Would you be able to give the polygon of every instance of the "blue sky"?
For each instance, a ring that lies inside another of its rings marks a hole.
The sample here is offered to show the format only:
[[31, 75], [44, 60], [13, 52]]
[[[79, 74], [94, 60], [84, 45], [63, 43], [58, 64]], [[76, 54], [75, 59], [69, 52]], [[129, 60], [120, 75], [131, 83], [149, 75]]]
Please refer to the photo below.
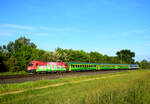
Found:
[[108, 54], [106, 55], [113, 56], [118, 51], [122, 49], [130, 49], [136, 53], [135, 59], [139, 61], [143, 59], [150, 60], [150, 14], [150, 0], [0, 0], [0, 45], [6, 44], [10, 41], [13, 41], [21, 36], [25, 36], [28, 38], [38, 46], [38, 48], [43, 49], [48, 51], [52, 51], [56, 48], [59, 47], [67, 49], [71, 48], [77, 50], [83, 49], [88, 52], [93, 51], [97, 51], [103, 54]]

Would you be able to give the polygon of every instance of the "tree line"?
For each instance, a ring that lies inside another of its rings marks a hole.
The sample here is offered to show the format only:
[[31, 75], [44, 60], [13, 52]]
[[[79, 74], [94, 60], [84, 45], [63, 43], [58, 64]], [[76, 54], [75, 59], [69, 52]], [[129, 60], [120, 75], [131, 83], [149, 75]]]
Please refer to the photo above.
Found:
[[[117, 52], [116, 51], [116, 56], [113, 56], [103, 55], [100, 53], [95, 51], [87, 52], [83, 51], [85, 50], [78, 50], [68, 49], [56, 48], [55, 51], [47, 51], [39, 49], [37, 47], [31, 40], [26, 38], [27, 37], [20, 37], [14, 41], [15, 42], [11, 41], [6, 45], [4, 45], [0, 46], [0, 72], [8, 72], [6, 71], [14, 72], [24, 70], [26, 70], [29, 61], [36, 60], [42, 61], [61, 62], [81, 62], [100, 63], [105, 63], [124, 64], [133, 64], [135, 63], [134, 56], [135, 58], [135, 53], [127, 49], [121, 50]], [[146, 66], [142, 67], [145, 68], [150, 67], [149, 62], [147, 63], [145, 61], [143, 62], [135, 62], [141, 65], [141, 63], [145, 65], [146, 63]], [[149, 65], [148, 67], [147, 64]]]

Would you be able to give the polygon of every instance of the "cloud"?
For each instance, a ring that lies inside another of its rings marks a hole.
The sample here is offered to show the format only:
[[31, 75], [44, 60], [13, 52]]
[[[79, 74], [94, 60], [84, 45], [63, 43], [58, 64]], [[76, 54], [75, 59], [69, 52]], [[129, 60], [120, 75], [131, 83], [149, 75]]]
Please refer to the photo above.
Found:
[[0, 24], [0, 28], [15, 29], [29, 30], [29, 31], [33, 30], [31, 31], [39, 31], [37, 30], [42, 31], [57, 32], [86, 32], [88, 31], [80, 29], [69, 27], [63, 27], [59, 28], [49, 27], [39, 26], [41, 27], [32, 26], [28, 26], [13, 24]]
[[116, 33], [123, 36], [139, 35], [142, 35], [148, 33], [150, 33], [150, 29], [148, 28], [144, 29], [140, 29], [132, 30], [124, 32]]
[[34, 27], [21, 25], [11, 24], [0, 24], [0, 27], [11, 28], [20, 29], [27, 30], [31, 30], [36, 29]]
[[6, 29], [4, 30], [0, 29], [0, 36], [9, 36], [20, 35], [24, 36], [28, 35], [32, 35], [32, 32], [23, 31], [17, 30], [10, 30]]
[[70, 27], [66, 27], [58, 28], [44, 27], [38, 27], [38, 29], [39, 29], [51, 32], [87, 32], [87, 30], [84, 30]]
[[23, 36], [28, 35], [28, 36], [30, 35], [41, 36], [45, 37], [52, 36], [65, 35], [69, 34], [70, 35], [71, 33], [86, 32], [88, 31], [86, 31], [81, 29], [70, 27], [58, 27], [60, 28], [52, 27], [36, 26], [28, 26], [24, 25], [12, 24], [0, 24], [0, 36], [8, 36], [21, 35]]

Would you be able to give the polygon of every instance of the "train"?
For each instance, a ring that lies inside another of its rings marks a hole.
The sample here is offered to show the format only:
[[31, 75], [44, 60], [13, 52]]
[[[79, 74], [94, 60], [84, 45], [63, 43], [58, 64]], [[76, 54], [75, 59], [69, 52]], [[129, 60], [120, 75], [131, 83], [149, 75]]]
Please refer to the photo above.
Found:
[[55, 72], [64, 72], [79, 71], [85, 71], [100, 70], [122, 70], [120, 69], [128, 70], [139, 69], [139, 65], [137, 64], [113, 64], [97, 63], [91, 63], [75, 62], [50, 62], [34, 61], [30, 61], [28, 65], [27, 66], [27, 72], [32, 73], [40, 73]]

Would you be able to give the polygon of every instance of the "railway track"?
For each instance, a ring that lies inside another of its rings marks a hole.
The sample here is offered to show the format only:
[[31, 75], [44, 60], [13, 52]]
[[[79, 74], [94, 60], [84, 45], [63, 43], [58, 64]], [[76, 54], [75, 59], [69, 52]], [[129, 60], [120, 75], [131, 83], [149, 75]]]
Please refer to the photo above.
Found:
[[0, 84], [4, 84], [15, 83], [21, 83], [29, 81], [33, 81], [45, 79], [51, 80], [54, 79], [66, 77], [76, 76], [89, 75], [104, 74], [110, 73], [114, 73], [122, 71], [128, 71], [126, 70], [111, 70], [107, 71], [95, 71], [79, 72], [73, 72], [61, 73], [57, 73], [41, 74], [37, 74], [21, 75], [14, 75], [4, 76], [0, 76]]

